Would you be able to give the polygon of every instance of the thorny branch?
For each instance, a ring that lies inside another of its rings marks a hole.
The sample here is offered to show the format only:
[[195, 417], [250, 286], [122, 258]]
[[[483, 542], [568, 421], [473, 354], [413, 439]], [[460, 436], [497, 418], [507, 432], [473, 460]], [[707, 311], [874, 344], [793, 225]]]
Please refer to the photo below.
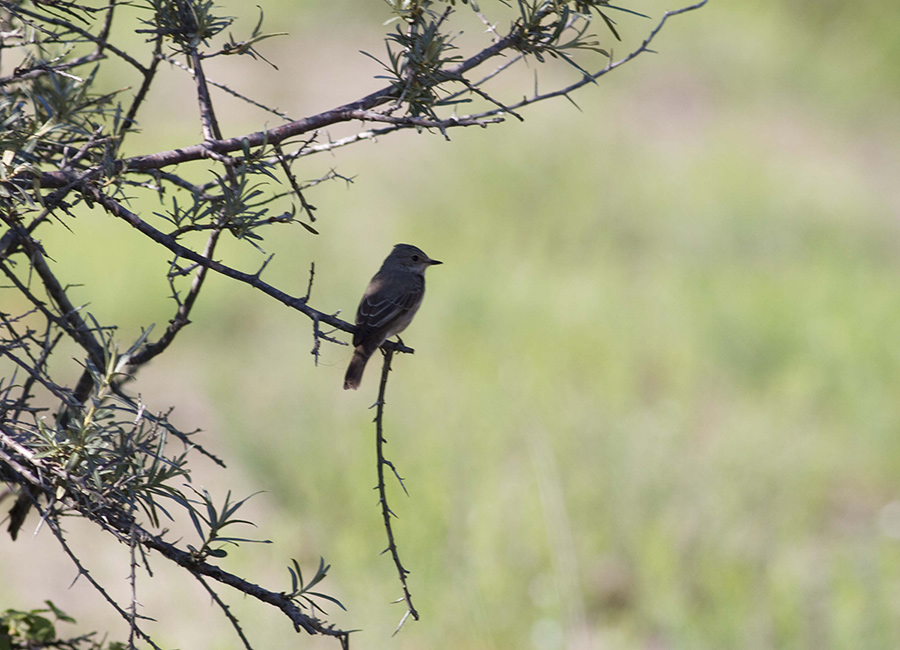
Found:
[[404, 491], [407, 492], [403, 481], [390, 461], [385, 457], [383, 447], [386, 442], [383, 425], [386, 388], [393, 354], [392, 349], [385, 350], [376, 409], [375, 423], [376, 427], [376, 447], [377, 487], [384, 526], [386, 531], [388, 543], [386, 551], [390, 553], [397, 571], [403, 594], [403, 601], [407, 605], [407, 610], [401, 619], [395, 631], [399, 631], [407, 619], [411, 615], [415, 620], [419, 620], [419, 615], [413, 604], [411, 595], [407, 583], [407, 576], [409, 572], [402, 564], [394, 537], [391, 521], [391, 516], [396, 516], [389, 507], [387, 498], [384, 471], [385, 466], [390, 467]]

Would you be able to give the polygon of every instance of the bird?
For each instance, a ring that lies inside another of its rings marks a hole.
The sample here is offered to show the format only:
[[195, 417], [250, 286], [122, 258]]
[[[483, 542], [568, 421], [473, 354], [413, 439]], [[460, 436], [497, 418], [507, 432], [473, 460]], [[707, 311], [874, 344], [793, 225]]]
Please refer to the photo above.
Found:
[[358, 389], [368, 359], [387, 339], [402, 332], [409, 325], [420, 306], [424, 295], [425, 283], [424, 275], [426, 268], [443, 263], [431, 258], [416, 246], [401, 243], [396, 245], [384, 261], [380, 269], [372, 278], [364, 292], [357, 311], [353, 340], [354, 352], [345, 375], [344, 389]]

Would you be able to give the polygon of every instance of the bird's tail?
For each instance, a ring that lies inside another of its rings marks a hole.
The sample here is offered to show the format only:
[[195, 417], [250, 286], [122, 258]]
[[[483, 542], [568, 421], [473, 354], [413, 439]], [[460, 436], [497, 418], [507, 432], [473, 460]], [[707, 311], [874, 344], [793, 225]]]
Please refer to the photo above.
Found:
[[359, 387], [367, 361], [370, 357], [363, 350], [362, 346], [358, 346], [355, 350], [347, 370], [344, 383], [344, 389], [351, 389], [355, 390]]

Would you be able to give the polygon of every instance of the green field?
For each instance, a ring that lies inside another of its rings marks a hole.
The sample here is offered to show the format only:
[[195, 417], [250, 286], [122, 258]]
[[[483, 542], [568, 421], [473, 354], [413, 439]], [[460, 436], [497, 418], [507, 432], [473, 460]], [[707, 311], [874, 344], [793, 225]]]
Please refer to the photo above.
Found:
[[[511, 650], [887, 649], [900, 647], [900, 44], [897, 6], [795, 2], [718, 2], [668, 23], [656, 49], [574, 97], [582, 111], [561, 99], [525, 110], [526, 121], [441, 135], [405, 133], [309, 159], [297, 174], [312, 179], [335, 167], [355, 182], [322, 184], [309, 198], [319, 207], [318, 238], [299, 228], [273, 231], [263, 246], [276, 255], [263, 277], [291, 294], [304, 294], [310, 261], [317, 263], [312, 305], [350, 319], [365, 283], [395, 242], [414, 243], [445, 264], [430, 271], [424, 305], [403, 339], [417, 354], [395, 357], [387, 398], [387, 447], [411, 494], [389, 484], [400, 549], [421, 619], [390, 637], [404, 610], [385, 542], [376, 500], [373, 413], [379, 364], [374, 360], [357, 394], [341, 390], [349, 348], [328, 345], [314, 367], [310, 321], [244, 286], [216, 277], [174, 349], [147, 369], [136, 385], [153, 408], [177, 407], [173, 419], [227, 459], [228, 472], [198, 462], [193, 481], [221, 495], [231, 487], [239, 497], [264, 489], [247, 508], [267, 546], [243, 545], [223, 565], [286, 590], [290, 557], [313, 571], [320, 555], [333, 566], [322, 590], [341, 599], [349, 612], [328, 611], [359, 648]], [[375, 65], [357, 50], [379, 52], [386, 9], [373, 8], [336, 27], [345, 10], [323, 2], [296, 16], [283, 5], [266, 10], [275, 29], [292, 33], [261, 48], [280, 73], [239, 60], [229, 82], [300, 117], [377, 89]], [[162, 327], [170, 316], [163, 253], [97, 211], [42, 234], [50, 254], [100, 319], [119, 323], [126, 343], [150, 322]], [[0, 608], [37, 606], [48, 597], [85, 624], [122, 638], [124, 626], [82, 582], [66, 591], [76, 572], [63, 557], [45, 558], [41, 576], [18, 569], [54, 544], [44, 530], [34, 541], [1, 539]], [[201, 587], [165, 571], [142, 580], [142, 603], [165, 647], [232, 648], [238, 642]], [[285, 619], [250, 601], [230, 598], [257, 647], [337, 647], [335, 643], [296, 636]], [[190, 119], [167, 127], [162, 145], [150, 135], [171, 117], [151, 111], [133, 154], [199, 141], [190, 95], [153, 99]], [[127, 548], [96, 558], [96, 570], [127, 591]], [[222, 123], [227, 136], [260, 129], [259, 117], [232, 101]], [[263, 259], [246, 246], [228, 242], [219, 257], [252, 271]], [[656, 22], [629, 19], [617, 56]], [[571, 70], [560, 65], [543, 72], [542, 84], [571, 78]], [[531, 91], [532, 70], [523, 70], [508, 97]], [[637, 7], [656, 17], [669, 5], [656, 0]]]

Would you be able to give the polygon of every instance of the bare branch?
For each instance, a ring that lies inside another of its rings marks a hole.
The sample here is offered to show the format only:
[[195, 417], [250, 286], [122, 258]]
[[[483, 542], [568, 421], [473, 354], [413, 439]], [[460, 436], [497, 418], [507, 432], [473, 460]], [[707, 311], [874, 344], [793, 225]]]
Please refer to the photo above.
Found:
[[[383, 422], [386, 388], [393, 352], [389, 349], [385, 349], [381, 378], [375, 416], [376, 432], [376, 457], [379, 500], [384, 524], [388, 540], [388, 546], [386, 550], [390, 552], [392, 559], [397, 570], [403, 593], [403, 600], [407, 606], [407, 610], [394, 633], [398, 632], [410, 614], [415, 620], [419, 620], [419, 615], [412, 602], [412, 598], [408, 588], [406, 577], [410, 573], [402, 565], [394, 538], [391, 520], [393, 513], [388, 505], [384, 475], [384, 468], [387, 464], [396, 473], [393, 465], [385, 458], [383, 448], [386, 441], [384, 437]], [[397, 477], [405, 492], [406, 490], [399, 475]]]
[[[206, 82], [211, 85], [251, 105], [273, 114], [288, 122], [293, 121], [291, 117], [279, 110], [265, 105], [227, 86], [206, 76]], [[171, 57], [166, 56], [162, 57], [170, 64], [190, 73], [191, 69], [185, 65]]]
[[192, 73], [196, 83], [199, 109], [204, 139], [208, 141], [221, 139], [221, 133], [212, 104], [207, 84], [200, 57], [195, 47], [190, 50], [190, 58], [192, 65]]
[[[316, 207], [308, 203], [303, 194], [302, 190], [290, 168], [290, 164], [285, 157], [280, 144], [276, 144], [273, 146], [276, 153], [276, 157], [284, 172], [295, 194], [299, 200], [302, 208], [309, 218], [310, 222], [315, 222], [316, 218], [314, 213]], [[300, 222], [302, 226], [313, 234], [319, 234], [316, 230], [307, 224]], [[308, 143], [308, 142], [301, 147], [301, 151]]]
[[119, 133], [123, 134], [134, 126], [137, 113], [139, 109], [146, 97], [157, 72], [161, 57], [162, 37], [157, 37], [154, 48], [153, 56], [150, 64], [146, 69], [142, 70], [142, 82], [120, 126]]
[[232, 626], [238, 636], [241, 640], [246, 650], [253, 650], [251, 645], [237, 619], [232, 613], [228, 605], [223, 602], [220, 597], [209, 585], [202, 576], [194, 574], [196, 578], [207, 591], [212, 599], [221, 610]]

